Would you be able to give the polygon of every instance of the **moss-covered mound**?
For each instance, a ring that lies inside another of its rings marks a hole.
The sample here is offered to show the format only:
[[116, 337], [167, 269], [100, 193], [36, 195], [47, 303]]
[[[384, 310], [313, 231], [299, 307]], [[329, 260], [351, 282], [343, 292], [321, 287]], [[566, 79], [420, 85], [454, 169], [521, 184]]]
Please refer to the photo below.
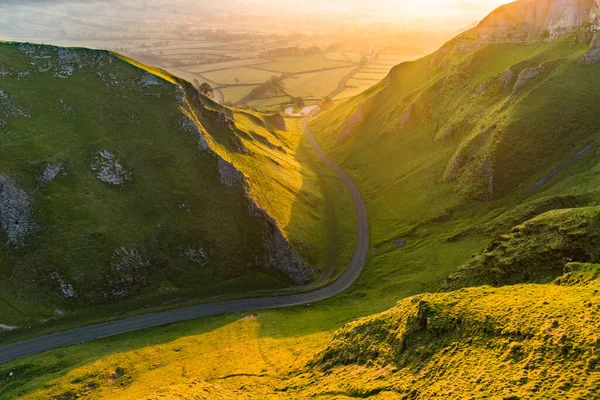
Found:
[[471, 286], [486, 285], [505, 285], [529, 282], [548, 282], [562, 274], [564, 266], [571, 262], [597, 262], [600, 258], [600, 207], [590, 207], [550, 211], [513, 228], [509, 233], [501, 236], [495, 240], [484, 250], [476, 255], [449, 277], [445, 289], [450, 290]]
[[444, 294], [426, 294], [400, 301], [396, 307], [384, 313], [350, 323], [337, 333], [327, 348], [313, 360], [314, 373], [321, 378], [311, 393], [334, 392], [366, 396], [386, 393], [404, 398], [488, 398], [511, 399], [542, 398], [597, 398], [600, 394], [600, 333], [598, 321], [600, 304], [598, 275], [600, 266], [588, 264], [568, 264], [569, 272], [554, 283], [546, 285], [530, 284], [499, 288], [472, 288]]

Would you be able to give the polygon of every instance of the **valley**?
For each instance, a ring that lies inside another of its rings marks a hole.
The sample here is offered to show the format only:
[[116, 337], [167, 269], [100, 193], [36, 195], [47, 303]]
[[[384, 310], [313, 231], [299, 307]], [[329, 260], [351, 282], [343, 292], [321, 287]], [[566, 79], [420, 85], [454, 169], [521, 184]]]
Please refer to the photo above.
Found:
[[[21, 268], [43, 264], [23, 258], [18, 243], [69, 261], [79, 253], [63, 254], [46, 250], [43, 234], [68, 219], [86, 223], [89, 232], [105, 232], [114, 241], [122, 236], [97, 222], [115, 218], [125, 230], [153, 225], [128, 236], [146, 239], [133, 248], [156, 263], [154, 247], [185, 236], [186, 231], [153, 239], [156, 221], [145, 217], [129, 225], [120, 213], [104, 211], [96, 218], [61, 217], [59, 203], [83, 184], [96, 206], [84, 214], [93, 217], [100, 205], [137, 214], [140, 199], [211, 194], [214, 208], [197, 212], [194, 201], [168, 218], [181, 227], [196, 217], [190, 237], [203, 237], [227, 247], [239, 234], [246, 250], [265, 257], [229, 276], [224, 273], [225, 260], [207, 262], [203, 269], [190, 268], [166, 285], [165, 276], [177, 277], [181, 262], [159, 264], [166, 271], [151, 278], [130, 298], [101, 306], [121, 308], [121, 313], [103, 313], [93, 304], [71, 305], [72, 314], [39, 324], [53, 310], [33, 312], [44, 299], [58, 299], [89, 284], [68, 269], [58, 271], [61, 280], [27, 298], [14, 290], [24, 287], [16, 279], [1, 286], [6, 307], [0, 310], [0, 324], [33, 327], [0, 333], [4, 343], [32, 340], [0, 347], [0, 398], [109, 399], [226, 398], [254, 399], [351, 398], [394, 399], [592, 399], [600, 397], [600, 296], [600, 247], [599, 134], [600, 2], [569, 0], [520, 0], [500, 7], [426, 56], [395, 64], [372, 85], [343, 96], [352, 80], [371, 77], [369, 71], [345, 62], [346, 55], [302, 58], [313, 67], [326, 68], [327, 78], [314, 78], [296, 57], [269, 57], [269, 70], [294, 75], [304, 100], [317, 91], [334, 101], [287, 105], [281, 103], [224, 105], [203, 96], [188, 79], [113, 53], [58, 48], [9, 43], [0, 44], [1, 121], [2, 147], [19, 150], [0, 162], [3, 243], [0, 269], [6, 277], [45, 270]], [[49, 131], [34, 125], [43, 107], [56, 103], [56, 90], [33, 90], [60, 85], [65, 51], [78, 53], [70, 79], [86, 78], [76, 86], [96, 95], [64, 97], [77, 116], [95, 105], [115, 103], [101, 120], [94, 111], [86, 115], [85, 140], [77, 141], [79, 129], [61, 136], [59, 127], [69, 127], [68, 116]], [[157, 152], [177, 152], [178, 172], [154, 174], [144, 160]], [[89, 73], [88, 54], [101, 60], [111, 59], [108, 81]], [[145, 174], [165, 187], [164, 192], [147, 183], [125, 199], [128, 185], [137, 185]], [[219, 217], [209, 226], [210, 216], [235, 210], [249, 220], [241, 224]], [[127, 124], [114, 110], [129, 110], [147, 125]], [[26, 210], [17, 214], [18, 228], [6, 224], [7, 205]], [[262, 64], [230, 64], [252, 77]], [[216, 286], [220, 293], [194, 291], [204, 280]], [[118, 274], [118, 260], [96, 265]], [[131, 126], [133, 136], [121, 139], [111, 132], [124, 132], [123, 126]], [[178, 290], [155, 298], [155, 291], [174, 286]], [[106, 255], [123, 246], [109, 242]], [[219, 78], [231, 83], [228, 67]], [[237, 254], [224, 246], [224, 258]]]

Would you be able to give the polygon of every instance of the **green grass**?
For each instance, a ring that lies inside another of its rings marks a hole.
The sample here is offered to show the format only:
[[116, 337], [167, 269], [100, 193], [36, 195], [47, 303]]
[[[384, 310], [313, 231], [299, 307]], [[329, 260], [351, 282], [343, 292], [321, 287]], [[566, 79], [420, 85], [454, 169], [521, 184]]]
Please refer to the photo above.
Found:
[[212, 71], [251, 66], [262, 66], [267, 65], [268, 61], [263, 59], [257, 58], [252, 59], [244, 59], [240, 60], [228, 61], [217, 63], [204, 64], [195, 66], [186, 67], [185, 69], [191, 72], [204, 73]]
[[259, 85], [251, 85], [249, 86], [233, 86], [221, 88], [219, 89], [223, 94], [225, 101], [236, 102], [240, 100], [250, 93], [254, 89]]
[[[51, 76], [58, 63], [57, 48], [32, 46], [51, 66], [50, 72], [31, 71], [27, 80], [16, 80], [13, 75], [31, 66], [31, 60], [14, 44], [0, 45], [0, 67], [12, 72], [0, 78], [3, 90], [10, 95], [10, 103], [30, 113], [32, 119], [11, 115], [2, 129], [2, 147], [7, 155], [0, 160], [0, 173], [12, 177], [18, 186], [32, 194], [32, 218], [36, 224], [24, 248], [8, 245], [2, 232], [0, 251], [1, 293], [0, 324], [33, 327], [31, 331], [2, 332], [2, 340], [143, 312], [231, 296], [250, 295], [262, 290], [279, 290], [291, 284], [280, 272], [265, 268], [261, 261], [263, 252], [261, 220], [250, 215], [244, 189], [223, 186], [213, 151], [232, 162], [247, 175], [251, 196], [272, 215], [297, 252], [322, 272], [315, 275], [319, 282], [326, 282], [343, 267], [330, 260], [347, 253], [351, 241], [337, 244], [331, 226], [352, 216], [348, 197], [334, 177], [315, 170], [323, 166], [310, 164], [313, 153], [302, 140], [303, 134], [294, 120], [286, 132], [263, 120], [261, 115], [235, 113], [237, 128], [232, 132], [214, 126], [215, 110], [226, 110], [206, 100], [207, 109], [195, 120], [213, 147], [210, 153], [198, 150], [198, 133], [180, 128], [186, 111], [176, 100], [178, 79], [161, 70], [139, 64], [121, 56], [82, 49], [72, 50], [82, 63], [67, 80]], [[131, 173], [132, 180], [120, 188], [99, 181], [89, 168], [98, 149], [109, 149]], [[123, 247], [136, 250], [140, 258], [124, 272], [110, 266], [120, 261], [115, 249]], [[39, 182], [46, 165], [59, 162], [65, 172], [44, 186]], [[204, 248], [206, 259], [202, 266], [185, 255], [187, 249]], [[75, 288], [78, 297], [68, 300], [61, 294], [60, 279]], [[141, 83], [147, 72], [158, 75], [155, 85], [145, 86]], [[341, 239], [354, 234], [341, 231], [353, 225], [339, 225]], [[330, 196], [324, 196], [324, 188], [339, 188]], [[247, 153], [239, 153], [241, 145]]]
[[273, 76], [279, 76], [280, 74], [248, 67], [240, 67], [238, 68], [232, 68], [214, 72], [204, 72], [203, 75], [208, 79], [219, 84], [228, 85], [240, 83], [241, 84], [262, 84]]
[[[367, 266], [356, 284], [342, 295], [317, 304], [245, 315], [222, 316], [95, 342], [9, 363], [1, 371], [20, 371], [1, 396], [49, 397], [89, 391], [97, 397], [128, 398], [144, 395], [271, 398], [347, 397], [500, 398], [598, 398], [597, 319], [598, 265], [567, 264], [568, 274], [549, 284], [582, 243], [593, 261], [597, 254], [597, 208], [599, 201], [598, 179], [600, 166], [594, 150], [562, 169], [548, 184], [529, 194], [528, 189], [598, 135], [596, 65], [584, 66], [576, 62], [584, 47], [567, 37], [540, 47], [514, 44], [437, 54], [396, 66], [384, 81], [315, 118], [310, 125], [326, 153], [352, 176], [364, 197], [370, 221], [371, 245]], [[550, 61], [554, 65], [513, 95], [512, 86], [502, 87], [500, 77], [509, 67], [518, 71]], [[548, 283], [462, 289], [451, 293], [437, 293], [461, 264], [473, 267], [461, 269], [463, 282], [504, 284], [533, 280]], [[308, 237], [309, 219], [290, 224], [285, 230], [290, 237]], [[363, 117], [345, 137], [340, 137], [346, 121], [361, 106]], [[242, 153], [232, 156], [242, 169], [259, 170]], [[318, 201], [316, 185], [301, 185], [305, 197]], [[119, 367], [125, 370], [124, 378], [111, 383], [108, 377]], [[497, 267], [504, 267], [505, 281], [494, 281]], [[404, 300], [383, 314], [352, 321], [393, 307], [400, 298]], [[289, 208], [289, 199], [283, 194], [281, 210]], [[508, 235], [486, 250], [487, 245], [502, 234]], [[253, 116], [238, 116], [241, 126]], [[336, 243], [339, 250], [351, 248], [347, 243]]]
[[292, 96], [297, 97], [302, 97], [323, 98], [332, 92], [337, 88], [340, 81], [350, 72], [355, 68], [351, 67], [349, 68], [339, 69], [328, 71], [306, 74], [291, 77], [284, 80], [285, 88], [286, 92]]
[[348, 62], [343, 62], [326, 59], [323, 55], [319, 54], [308, 56], [300, 56], [278, 57], [273, 59], [273, 61], [267, 64], [264, 64], [254, 67], [270, 71], [286, 72], [291, 73], [324, 69], [329, 68], [343, 67], [352, 65]]

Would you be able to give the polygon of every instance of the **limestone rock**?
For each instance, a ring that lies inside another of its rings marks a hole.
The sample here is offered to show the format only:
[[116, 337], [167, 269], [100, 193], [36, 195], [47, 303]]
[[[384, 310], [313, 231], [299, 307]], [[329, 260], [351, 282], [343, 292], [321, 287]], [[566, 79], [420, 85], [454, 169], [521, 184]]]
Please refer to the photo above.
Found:
[[585, 64], [594, 64], [600, 60], [600, 34], [596, 34], [594, 37], [589, 50], [582, 58], [581, 61]]
[[61, 163], [50, 163], [52, 164], [48, 164], [43, 172], [41, 180], [43, 184], [51, 181], [55, 179], [62, 171], [63, 167]]
[[0, 174], [0, 226], [7, 236], [9, 244], [17, 246], [23, 245], [25, 237], [33, 229], [33, 223], [31, 220], [31, 202], [30, 195], [16, 186], [13, 180]]
[[100, 150], [95, 153], [94, 158], [90, 166], [91, 169], [99, 180], [105, 183], [116, 186], [121, 186], [132, 179], [132, 175], [130, 171], [125, 168], [116, 158], [114, 154], [107, 150]]
[[338, 142], [341, 142], [353, 135], [353, 134], [359, 127], [362, 123], [365, 117], [365, 107], [362, 103], [351, 116], [345, 121], [341, 131], [338, 137]]

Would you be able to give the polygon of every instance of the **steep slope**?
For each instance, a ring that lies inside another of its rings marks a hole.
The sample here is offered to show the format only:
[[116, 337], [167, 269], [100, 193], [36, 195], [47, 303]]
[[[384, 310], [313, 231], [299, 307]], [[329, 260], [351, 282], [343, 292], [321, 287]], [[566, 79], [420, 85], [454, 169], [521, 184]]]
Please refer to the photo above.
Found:
[[[252, 180], [282, 179], [283, 183], [271, 192], [271, 196], [282, 190], [291, 195], [290, 205], [302, 190], [309, 205], [319, 207], [321, 200], [313, 171], [308, 193], [302, 186], [303, 174], [295, 157], [299, 141], [288, 132], [282, 118], [255, 116], [248, 120], [203, 98], [186, 82], [108, 52], [14, 43], [0, 43], [0, 198], [0, 300], [0, 324], [15, 325], [61, 315], [62, 311], [130, 299], [147, 304], [175, 297], [204, 298], [218, 294], [300, 285], [313, 281], [314, 271], [296, 254], [284, 231], [291, 221], [273, 218], [254, 197], [246, 176], [231, 162], [235, 154], [262, 155], [257, 163], [279, 162], [279, 168], [263, 168], [263, 178], [245, 170]], [[235, 119], [242, 121], [238, 129]]]
[[[600, 139], [600, 117], [596, 109], [600, 99], [597, 2], [576, 0], [560, 1], [521, 0], [496, 10], [478, 26], [452, 40], [430, 56], [396, 66], [387, 78], [371, 89], [322, 113], [310, 123], [327, 153], [353, 176], [366, 199], [371, 222], [374, 260], [367, 269], [391, 288], [397, 288], [393, 276], [401, 280], [417, 272], [425, 290], [436, 290], [456, 267], [467, 262], [471, 254], [481, 251], [493, 239], [535, 216], [555, 209], [599, 205], [597, 145]], [[492, 224], [504, 220], [501, 226]]]

